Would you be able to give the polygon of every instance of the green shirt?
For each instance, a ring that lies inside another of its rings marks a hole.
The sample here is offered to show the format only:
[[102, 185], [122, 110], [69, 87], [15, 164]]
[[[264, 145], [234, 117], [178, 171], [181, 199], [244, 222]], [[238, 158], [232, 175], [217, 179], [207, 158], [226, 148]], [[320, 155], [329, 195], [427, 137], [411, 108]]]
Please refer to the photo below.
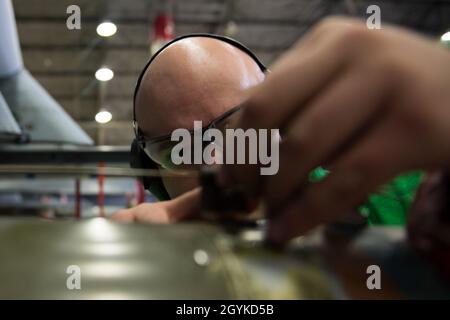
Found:
[[[414, 200], [415, 195], [420, 183], [423, 172], [417, 171], [398, 176], [389, 183], [381, 187], [378, 193], [369, 195], [367, 202], [359, 208], [359, 212], [368, 218], [369, 225], [403, 225], [406, 223], [409, 210]], [[327, 175], [328, 171], [320, 167], [310, 173], [310, 181], [315, 182], [319, 181]]]

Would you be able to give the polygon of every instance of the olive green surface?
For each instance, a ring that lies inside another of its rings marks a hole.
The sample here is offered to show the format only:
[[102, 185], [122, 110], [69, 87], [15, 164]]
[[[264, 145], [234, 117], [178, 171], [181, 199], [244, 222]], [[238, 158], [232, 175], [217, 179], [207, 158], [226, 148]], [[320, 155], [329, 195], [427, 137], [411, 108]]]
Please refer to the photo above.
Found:
[[[10, 219], [2, 218], [0, 222], [0, 298], [49, 299], [148, 299], [204, 298], [220, 299], [229, 297], [222, 273], [209, 271], [194, 263], [193, 252], [198, 249], [209, 251], [213, 256], [216, 252], [207, 237], [213, 230], [199, 226], [194, 229], [188, 226], [182, 227], [150, 227], [142, 225], [122, 225], [99, 218], [80, 221], [46, 221], [34, 219]], [[81, 271], [81, 290], [69, 290], [65, 284], [69, 276], [66, 272], [69, 265], [78, 265]]]
[[[403, 298], [419, 298], [450, 297], [450, 290], [448, 285], [428, 262], [424, 261], [407, 247], [403, 229], [370, 227], [340, 240], [327, 241], [321, 230], [293, 242], [291, 246], [281, 251], [267, 248], [263, 244], [263, 232], [257, 229], [230, 229], [203, 223], [186, 223], [174, 225], [151, 225], [121, 224], [100, 218], [81, 220], [42, 220], [35, 218], [0, 218], [0, 299], [328, 299], [398, 297]], [[378, 264], [382, 270], [383, 290], [378, 292], [370, 291], [366, 288], [366, 267], [371, 264]], [[81, 273], [81, 289], [70, 290], [66, 285], [73, 275], [66, 271], [72, 265], [79, 266]]]

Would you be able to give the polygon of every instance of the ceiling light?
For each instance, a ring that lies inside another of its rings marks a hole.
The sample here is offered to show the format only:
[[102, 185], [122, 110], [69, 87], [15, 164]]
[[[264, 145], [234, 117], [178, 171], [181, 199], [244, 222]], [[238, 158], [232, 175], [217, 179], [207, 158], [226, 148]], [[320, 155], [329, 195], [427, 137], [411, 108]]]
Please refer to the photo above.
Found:
[[112, 114], [108, 111], [104, 109], [101, 109], [95, 116], [95, 121], [101, 124], [103, 124], [107, 123], [112, 120]]
[[103, 68], [98, 69], [95, 74], [96, 79], [100, 81], [107, 81], [111, 80], [114, 76], [114, 72], [110, 69], [106, 67], [101, 67]]
[[441, 41], [445, 42], [450, 41], [450, 31], [448, 32], [447, 32], [441, 36]]
[[114, 23], [110, 22], [103, 22], [98, 25], [96, 30], [97, 34], [103, 37], [109, 37], [115, 34], [117, 30], [117, 26]]

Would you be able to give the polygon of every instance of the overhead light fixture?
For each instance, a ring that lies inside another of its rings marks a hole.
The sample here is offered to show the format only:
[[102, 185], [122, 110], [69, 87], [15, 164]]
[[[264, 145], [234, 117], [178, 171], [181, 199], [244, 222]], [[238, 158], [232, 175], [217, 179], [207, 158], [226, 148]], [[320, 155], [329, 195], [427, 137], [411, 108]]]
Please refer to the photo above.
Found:
[[450, 41], [450, 31], [448, 32], [447, 32], [441, 36], [441, 41], [445, 42]]
[[238, 33], [239, 29], [238, 25], [234, 21], [230, 21], [226, 24], [224, 32], [226, 36], [232, 37], [236, 35]]
[[109, 37], [113, 35], [117, 32], [117, 27], [114, 23], [107, 21], [100, 23], [97, 27], [96, 31], [99, 36], [105, 37]]
[[111, 80], [114, 76], [114, 72], [110, 69], [106, 67], [101, 67], [103, 68], [98, 69], [95, 74], [96, 79], [100, 81], [107, 81]]
[[101, 109], [95, 116], [95, 121], [101, 124], [105, 124], [111, 121], [112, 120], [112, 116], [111, 112], [108, 111], [104, 109]]

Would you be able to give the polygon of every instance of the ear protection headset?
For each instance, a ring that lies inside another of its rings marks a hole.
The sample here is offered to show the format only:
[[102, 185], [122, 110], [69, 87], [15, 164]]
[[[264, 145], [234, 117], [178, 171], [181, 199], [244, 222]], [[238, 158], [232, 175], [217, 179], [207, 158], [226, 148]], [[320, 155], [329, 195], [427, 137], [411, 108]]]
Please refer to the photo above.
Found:
[[[264, 74], [267, 70], [264, 65], [251, 50], [239, 42], [228, 37], [213, 34], [203, 33], [195, 33], [193, 34], [189, 34], [178, 37], [166, 44], [155, 53], [146, 64], [138, 77], [134, 92], [133, 103], [133, 127], [135, 136], [131, 145], [130, 158], [130, 165], [132, 168], [147, 169], [156, 169], [158, 168], [157, 164], [148, 157], [143, 148], [142, 140], [138, 138], [142, 135], [137, 123], [135, 107], [137, 94], [146, 71], [156, 57], [165, 49], [177, 41], [188, 38], [199, 37], [205, 37], [220, 40], [233, 46], [248, 54], [255, 62]], [[165, 188], [161, 178], [159, 177], [140, 177], [140, 179], [143, 184], [144, 188], [148, 190], [160, 200], [168, 200], [170, 197]]]

